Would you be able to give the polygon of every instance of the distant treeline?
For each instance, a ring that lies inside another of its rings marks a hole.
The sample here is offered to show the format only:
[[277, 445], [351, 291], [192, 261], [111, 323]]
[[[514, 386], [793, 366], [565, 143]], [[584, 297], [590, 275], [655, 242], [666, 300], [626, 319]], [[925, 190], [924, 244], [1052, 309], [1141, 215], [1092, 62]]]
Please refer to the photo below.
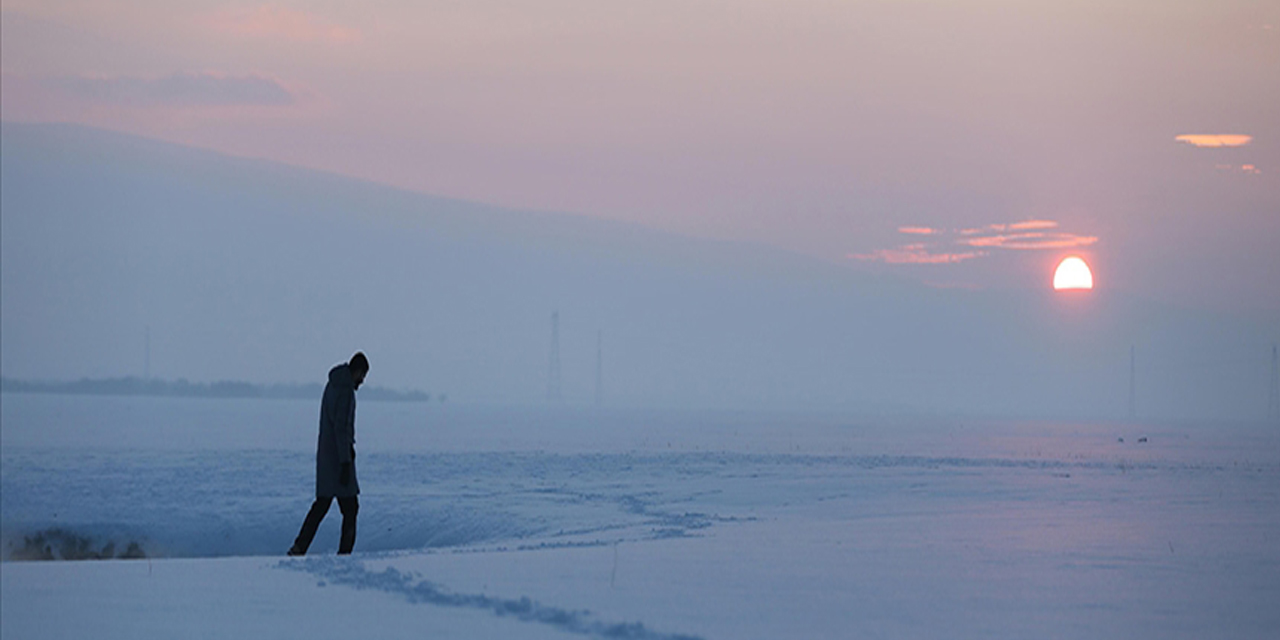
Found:
[[[0, 391], [57, 394], [228, 398], [289, 398], [320, 399], [324, 386], [318, 383], [261, 385], [238, 381], [221, 381], [210, 383], [195, 383], [182, 379], [172, 381], [134, 377], [110, 378], [55, 382], [18, 380], [0, 377]], [[358, 393], [361, 400], [427, 402], [431, 395], [417, 390], [403, 391], [374, 386], [362, 388]]]

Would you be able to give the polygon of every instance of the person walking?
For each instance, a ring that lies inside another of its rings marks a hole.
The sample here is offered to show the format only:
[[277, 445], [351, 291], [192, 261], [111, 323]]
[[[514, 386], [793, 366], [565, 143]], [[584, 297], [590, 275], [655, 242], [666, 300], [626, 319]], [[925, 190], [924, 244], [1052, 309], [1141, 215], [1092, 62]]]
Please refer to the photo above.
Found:
[[359, 488], [355, 466], [354, 429], [356, 402], [355, 393], [370, 370], [368, 360], [362, 352], [356, 352], [348, 363], [337, 365], [330, 370], [327, 384], [322, 397], [316, 458], [316, 499], [308, 512], [298, 535], [288, 553], [289, 557], [305, 555], [322, 521], [336, 498], [343, 518], [338, 555], [350, 554], [355, 543]]

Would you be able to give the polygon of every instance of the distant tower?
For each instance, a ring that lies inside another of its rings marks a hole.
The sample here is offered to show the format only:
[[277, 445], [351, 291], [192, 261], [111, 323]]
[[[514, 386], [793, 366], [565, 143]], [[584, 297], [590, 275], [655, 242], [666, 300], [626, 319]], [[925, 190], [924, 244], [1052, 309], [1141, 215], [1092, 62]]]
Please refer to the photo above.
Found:
[[551, 316], [552, 329], [549, 360], [547, 398], [549, 402], [558, 403], [562, 401], [561, 388], [561, 371], [560, 360], [558, 310]]
[[144, 369], [144, 380], [150, 380], [150, 328], [147, 324], [145, 331]]
[[1271, 377], [1268, 415], [1270, 419], [1280, 422], [1280, 363], [1278, 363], [1277, 346], [1273, 344], [1271, 364]]
[[595, 391], [595, 403], [597, 407], [602, 406], [603, 402], [603, 370], [602, 347], [602, 331], [598, 331], [597, 340], [596, 378]]
[[1128, 416], [1130, 420], [1136, 419], [1136, 347], [1131, 345], [1130, 356], [1130, 375], [1128, 405]]

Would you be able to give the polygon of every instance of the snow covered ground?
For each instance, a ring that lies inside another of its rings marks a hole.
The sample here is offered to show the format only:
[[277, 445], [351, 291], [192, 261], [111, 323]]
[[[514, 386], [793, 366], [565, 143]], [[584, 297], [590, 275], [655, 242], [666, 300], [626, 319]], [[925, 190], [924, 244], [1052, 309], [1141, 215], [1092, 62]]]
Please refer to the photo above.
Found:
[[0, 409], [0, 513], [5, 557], [19, 556], [36, 534], [57, 531], [118, 552], [136, 541], [149, 559], [70, 562], [6, 562], [0, 566], [0, 634], [5, 638], [292, 637], [477, 638], [603, 637], [608, 638], [1272, 638], [1280, 634], [1280, 426], [1234, 424], [1062, 424], [945, 419], [889, 420], [809, 416], [568, 410], [530, 411], [362, 402], [356, 426], [362, 491], [357, 554], [334, 558], [340, 516], [334, 507], [307, 559], [283, 558], [311, 499], [316, 402], [3, 395]]

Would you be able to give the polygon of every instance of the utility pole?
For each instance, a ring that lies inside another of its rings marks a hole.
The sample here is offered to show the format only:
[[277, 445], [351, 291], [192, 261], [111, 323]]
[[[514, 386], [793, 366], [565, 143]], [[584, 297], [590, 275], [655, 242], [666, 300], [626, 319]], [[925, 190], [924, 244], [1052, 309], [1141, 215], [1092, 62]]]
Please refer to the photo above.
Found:
[[1136, 419], [1136, 347], [1131, 345], [1130, 356], [1130, 375], [1129, 386], [1128, 409], [1128, 416], [1130, 420]]
[[597, 407], [603, 406], [603, 369], [602, 346], [602, 331], [598, 331], [597, 340], [596, 378], [595, 393], [595, 403]]
[[558, 311], [554, 311], [551, 318], [552, 328], [549, 363], [547, 398], [549, 402], [556, 403], [562, 402], [561, 385], [561, 372], [559, 348], [559, 332]]

